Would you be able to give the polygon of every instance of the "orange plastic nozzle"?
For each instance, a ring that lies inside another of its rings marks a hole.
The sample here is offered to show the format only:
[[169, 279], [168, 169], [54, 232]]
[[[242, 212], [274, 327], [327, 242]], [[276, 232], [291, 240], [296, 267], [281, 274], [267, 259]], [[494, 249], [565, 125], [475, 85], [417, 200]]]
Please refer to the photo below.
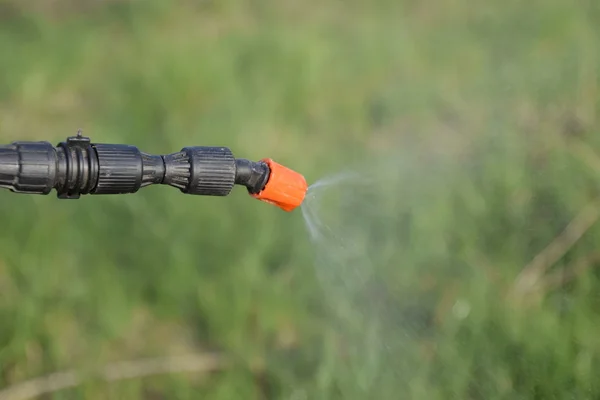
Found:
[[260, 160], [267, 164], [270, 170], [269, 177], [267, 183], [261, 192], [251, 195], [255, 198], [270, 204], [276, 205], [285, 211], [290, 212], [302, 204], [307, 190], [307, 184], [305, 178], [300, 174], [269, 159]]

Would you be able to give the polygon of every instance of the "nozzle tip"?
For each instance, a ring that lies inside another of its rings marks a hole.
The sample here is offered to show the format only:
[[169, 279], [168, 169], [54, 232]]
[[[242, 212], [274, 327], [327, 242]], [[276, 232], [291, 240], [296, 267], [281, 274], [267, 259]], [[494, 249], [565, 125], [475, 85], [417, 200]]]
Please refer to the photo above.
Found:
[[305, 178], [300, 174], [270, 159], [263, 159], [262, 161], [267, 164], [270, 170], [269, 178], [263, 190], [256, 194], [252, 194], [253, 197], [270, 204], [277, 206], [285, 211], [290, 212], [302, 204], [308, 188]]

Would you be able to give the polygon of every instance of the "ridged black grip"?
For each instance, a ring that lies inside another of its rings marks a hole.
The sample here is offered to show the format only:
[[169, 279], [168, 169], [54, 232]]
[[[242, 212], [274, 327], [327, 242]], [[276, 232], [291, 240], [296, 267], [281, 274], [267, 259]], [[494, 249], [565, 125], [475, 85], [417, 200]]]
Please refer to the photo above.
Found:
[[7, 188], [17, 193], [48, 194], [53, 189], [55, 181], [57, 166], [55, 149], [49, 142], [16, 142], [10, 145], [0, 146], [0, 187]]
[[98, 182], [93, 194], [110, 194], [133, 193], [138, 191], [142, 182], [142, 174], [143, 168], [141, 152], [135, 146], [106, 144], [96, 144], [94, 147], [98, 157]]
[[228, 148], [222, 147], [187, 147], [181, 150], [186, 153], [189, 159], [191, 175], [189, 185], [183, 191], [188, 194], [218, 196], [227, 196], [231, 191], [235, 183], [236, 175], [236, 162], [234, 156]]

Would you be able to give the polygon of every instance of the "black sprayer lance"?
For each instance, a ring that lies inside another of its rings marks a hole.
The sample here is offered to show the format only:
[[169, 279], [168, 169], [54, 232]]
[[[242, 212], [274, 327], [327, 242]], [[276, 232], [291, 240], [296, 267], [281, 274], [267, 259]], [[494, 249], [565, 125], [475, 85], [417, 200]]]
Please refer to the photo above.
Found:
[[228, 196], [235, 184], [245, 186], [252, 197], [277, 206], [289, 213], [303, 202], [307, 189], [305, 177], [267, 158], [257, 162], [242, 159], [236, 159], [227, 147], [185, 147], [181, 151], [166, 155], [153, 155], [142, 152], [135, 146], [118, 144], [95, 144], [79, 133], [54, 147], [50, 142], [14, 142], [8, 145], [0, 145], [0, 188], [5, 188], [17, 193], [48, 195], [55, 188], [59, 199], [78, 199], [81, 195], [118, 194], [135, 193], [141, 188], [154, 184], [170, 185], [187, 194], [213, 196]]

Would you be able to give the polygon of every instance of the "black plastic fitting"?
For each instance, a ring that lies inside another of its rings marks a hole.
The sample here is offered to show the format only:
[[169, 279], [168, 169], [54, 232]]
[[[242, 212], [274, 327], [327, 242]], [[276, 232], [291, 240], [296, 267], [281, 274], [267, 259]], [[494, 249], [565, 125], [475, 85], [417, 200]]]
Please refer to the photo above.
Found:
[[238, 159], [236, 162], [236, 177], [235, 184], [246, 186], [250, 194], [257, 194], [262, 191], [267, 183], [270, 173], [269, 166], [263, 162], [254, 162], [244, 159]]
[[259, 193], [268, 181], [270, 170], [264, 162], [254, 162], [244, 159], [235, 159], [230, 149], [223, 147], [185, 147], [180, 152], [164, 155], [153, 155], [142, 152], [135, 146], [116, 144], [94, 144], [80, 133], [55, 146], [48, 142], [14, 142], [9, 145], [0, 146], [0, 188], [5, 188], [17, 193], [48, 195], [54, 188], [60, 199], [76, 199], [85, 194], [117, 194], [136, 193], [140, 188], [155, 184], [162, 184], [172, 186], [187, 194], [211, 196], [227, 196], [236, 184], [245, 186], [250, 193]]

